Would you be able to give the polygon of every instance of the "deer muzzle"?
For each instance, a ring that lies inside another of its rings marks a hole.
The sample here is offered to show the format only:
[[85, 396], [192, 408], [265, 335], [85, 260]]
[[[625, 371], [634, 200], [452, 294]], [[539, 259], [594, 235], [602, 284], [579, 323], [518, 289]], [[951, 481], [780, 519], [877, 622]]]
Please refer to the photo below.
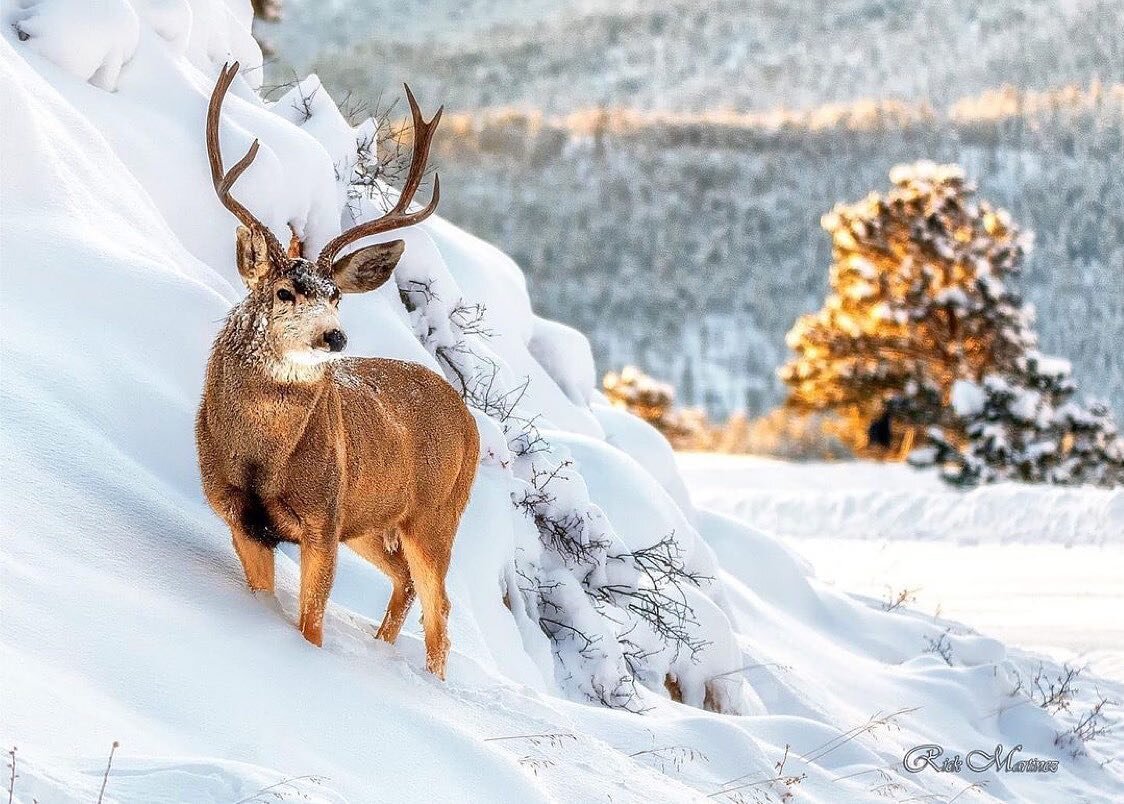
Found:
[[331, 352], [341, 352], [346, 347], [347, 341], [346, 334], [340, 329], [336, 328], [325, 332], [322, 337], [323, 343]]

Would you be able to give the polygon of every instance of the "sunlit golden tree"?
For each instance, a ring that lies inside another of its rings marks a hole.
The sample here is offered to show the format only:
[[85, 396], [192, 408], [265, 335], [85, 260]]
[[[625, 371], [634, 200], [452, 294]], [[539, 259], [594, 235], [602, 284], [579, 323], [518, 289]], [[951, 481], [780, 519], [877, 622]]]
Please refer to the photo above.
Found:
[[1006, 364], [1033, 346], [1034, 335], [1021, 299], [1005, 281], [1018, 273], [1028, 242], [1005, 212], [979, 200], [960, 168], [923, 162], [891, 171], [892, 189], [885, 195], [874, 193], [858, 203], [839, 205], [820, 222], [832, 237], [834, 262], [830, 270], [830, 290], [822, 310], [799, 318], [786, 338], [797, 357], [780, 370], [790, 389], [789, 404], [803, 409], [835, 410], [855, 418], [864, 430], [889, 412], [897, 425], [951, 424], [947, 412], [952, 383], [959, 377], [979, 378], [989, 369]]
[[833, 410], [853, 419], [856, 431], [889, 446], [922, 425], [933, 447], [914, 458], [941, 464], [945, 478], [964, 485], [1007, 478], [1055, 482], [1119, 482], [1120, 443], [1106, 407], [1075, 403], [1068, 363], [1038, 353], [1033, 310], [1012, 287], [1030, 243], [1005, 211], [980, 200], [959, 167], [922, 162], [892, 170], [890, 192], [838, 207], [821, 220], [834, 241], [829, 293], [822, 310], [799, 318], [786, 338], [797, 357], [780, 370], [790, 389], [789, 404], [800, 409]]

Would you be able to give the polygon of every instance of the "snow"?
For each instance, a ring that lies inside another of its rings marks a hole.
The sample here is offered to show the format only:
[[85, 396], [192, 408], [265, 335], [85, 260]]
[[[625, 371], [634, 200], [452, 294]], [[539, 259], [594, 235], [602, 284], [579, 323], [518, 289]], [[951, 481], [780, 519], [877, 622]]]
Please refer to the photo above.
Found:
[[[1060, 489], [1002, 484], [964, 493], [949, 492], [933, 475], [898, 465], [861, 463], [791, 464], [743, 456], [684, 454], [677, 457], [695, 502], [773, 526], [807, 562], [808, 572], [837, 588], [860, 594], [879, 607], [901, 590], [912, 591], [911, 609], [967, 623], [983, 632], [1124, 682], [1124, 629], [1117, 614], [1124, 606], [1124, 499], [1121, 491]], [[1084, 519], [1085, 539], [1067, 539], [1077, 530], [1057, 526], [1083, 509], [1100, 510], [1101, 516]], [[772, 521], [782, 501], [805, 512], [803, 517], [788, 516]], [[848, 519], [847, 511], [865, 511], [869, 528]], [[977, 512], [957, 517], [954, 504]], [[978, 511], [995, 509], [985, 520]], [[888, 518], [896, 503], [901, 509]], [[950, 505], [935, 502], [946, 497]]]
[[946, 540], [963, 543], [1101, 545], [1124, 544], [1124, 490], [1087, 487], [1045, 487], [1003, 482], [963, 492], [947, 487], [933, 471], [919, 471], [908, 466], [850, 462], [793, 464], [762, 458], [716, 455], [681, 455], [680, 466], [686, 470], [695, 504], [734, 514], [782, 537], [801, 538], [826, 537], [863, 540]]
[[1072, 365], [1070, 361], [1064, 358], [1036, 353], [1035, 356], [1038, 371], [1043, 375], [1060, 378], [1069, 376], [1072, 372]]
[[960, 379], [954, 382], [951, 391], [950, 401], [957, 415], [963, 417], [975, 416], [982, 412], [986, 401], [986, 394], [978, 385], [968, 380]]
[[903, 589], [916, 590], [911, 607], [929, 615], [939, 610], [941, 616], [967, 623], [985, 633], [1019, 647], [1090, 665], [1100, 674], [1124, 680], [1124, 622], [1114, 614], [1124, 606], [1124, 545], [1003, 544], [991, 543], [951, 545], [945, 540], [920, 541], [907, 539], [865, 540], [815, 537], [801, 539], [792, 546], [814, 566], [817, 576], [837, 587], [881, 602]]
[[551, 377], [572, 403], [586, 406], [590, 404], [597, 383], [593, 358], [589, 341], [579, 332], [568, 326], [536, 316], [534, 320], [534, 332], [527, 346], [531, 354]]
[[31, 3], [21, 3], [17, 12], [11, 16], [11, 22], [21, 40], [26, 41], [31, 48], [64, 69], [102, 89], [115, 90], [123, 64], [133, 58], [138, 44], [139, 22], [135, 9], [127, 0], [39, 0]]
[[1036, 391], [1025, 389], [1017, 389], [1015, 396], [1009, 407], [1010, 412], [1017, 420], [1030, 423], [1037, 420], [1042, 401], [1042, 395]]
[[[987, 772], [985, 797], [1071, 800], [1124, 792], [1118, 769], [1098, 763], [1120, 745], [1110, 741], [1074, 758], [1054, 744], [1070, 722], [1011, 697], [1012, 678], [1035, 662], [991, 639], [914, 612], [884, 612], [815, 579], [777, 536], [690, 504], [670, 450], [654, 431], [591, 394], [589, 351], [578, 333], [537, 321], [519, 267], [495, 248], [436, 218], [398, 234], [408, 243], [393, 286], [343, 302], [351, 353], [388, 355], [448, 370], [439, 350], [465, 343], [497, 367], [496, 383], [522, 390], [513, 419], [477, 412], [485, 457], [456, 541], [449, 581], [453, 651], [445, 684], [426, 673], [417, 610], [394, 647], [372, 638], [390, 588], [377, 569], [343, 549], [320, 650], [305, 642], [294, 626], [299, 571], [296, 551], [280, 551], [276, 598], [250, 594], [226, 532], [201, 497], [191, 429], [210, 342], [242, 291], [233, 262], [234, 222], [213, 197], [202, 140], [205, 101], [222, 62], [239, 57], [244, 67], [223, 110], [222, 137], [228, 163], [259, 137], [262, 151], [234, 192], [281, 237], [291, 225], [314, 251], [338, 230], [344, 213], [334, 167], [354, 135], [326, 102], [303, 123], [255, 97], [261, 59], [248, 33], [249, 4], [118, 2], [84, 6], [90, 41], [49, 10], [79, 6], [32, 2], [48, 52], [5, 25], [0, 51], [3, 152], [0, 433], [3, 620], [0, 624], [0, 684], [5, 694], [0, 739], [19, 748], [14, 801], [96, 801], [110, 743], [119, 739], [104, 801], [231, 802], [274, 784], [302, 800], [673, 801], [730, 799], [738, 789], [824, 801], [877, 799], [870, 773], [898, 766], [907, 747], [932, 740], [963, 748], [1022, 743], [1028, 753], [1060, 759], [1060, 772], [1046, 781]], [[669, 538], [700, 583], [675, 587], [695, 614], [690, 632], [706, 642], [694, 659], [661, 643], [619, 597], [594, 607], [586, 583], [645, 586], [621, 557]], [[534, 512], [579, 515], [582, 532], [598, 545], [584, 578], [545, 543], [517, 501], [534, 488], [536, 472], [558, 470], [560, 482]], [[639, 648], [639, 714], [590, 703], [589, 685], [619, 670], [626, 636]], [[538, 622], [540, 601], [521, 586], [528, 573], [565, 616], [600, 640], [589, 656], [551, 642]], [[92, 84], [84, 51], [124, 42], [132, 25], [122, 8], [136, 11], [136, 51]], [[890, 771], [905, 796], [955, 795], [968, 781]], [[892, 730], [860, 735], [824, 755], [813, 750], [873, 716], [905, 708]], [[486, 305], [489, 337], [466, 334], [453, 313], [459, 303]], [[412, 279], [428, 282], [437, 294], [408, 310], [399, 292]], [[1078, 497], [1057, 511], [1098, 502], [1101, 517], [1119, 517], [1119, 498]], [[544, 449], [520, 455], [527, 420], [536, 422]], [[788, 745], [795, 782], [769, 781]], [[923, 648], [933, 639], [947, 639], [953, 667]], [[664, 673], [680, 686], [684, 704], [669, 699]], [[814, 517], [797, 509], [785, 521]]]

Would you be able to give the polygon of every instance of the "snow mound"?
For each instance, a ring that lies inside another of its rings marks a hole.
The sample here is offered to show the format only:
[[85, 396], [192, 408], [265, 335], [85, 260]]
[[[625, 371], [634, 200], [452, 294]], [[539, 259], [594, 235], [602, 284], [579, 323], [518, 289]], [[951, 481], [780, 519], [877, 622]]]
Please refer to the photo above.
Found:
[[[91, 47], [137, 39], [133, 56], [99, 75], [115, 92], [98, 91], [58, 53], [87, 46], [68, 19], [37, 12], [50, 53], [9, 25], [0, 44], [0, 100], [6, 113], [3, 150], [0, 432], [3, 620], [0, 641], [5, 745], [19, 745], [18, 801], [94, 801], [110, 743], [119, 740], [105, 801], [233, 801], [270, 790], [309, 800], [686, 801], [761, 789], [777, 799], [798, 790], [812, 802], [875, 798], [866, 774], [898, 765], [907, 747], [925, 742], [988, 747], [1000, 741], [1064, 762], [1049, 784], [1064, 801], [1124, 787], [1112, 768], [1054, 745], [1065, 724], [1010, 694], [1021, 662], [995, 641], [929, 618], [880, 611], [817, 583], [775, 537], [690, 505], [666, 443], [642, 423], [594, 402], [588, 346], [577, 332], [536, 320], [519, 267], [499, 251], [438, 218], [397, 234], [408, 244], [392, 285], [344, 302], [342, 314], [353, 352], [407, 358], [442, 372], [476, 409], [484, 458], [454, 549], [449, 579], [452, 649], [447, 684], [427, 674], [416, 609], [395, 647], [372, 638], [390, 589], [384, 576], [343, 549], [320, 650], [306, 643], [294, 627], [299, 571], [295, 550], [279, 555], [275, 598], [248, 593], [228, 535], [201, 497], [191, 428], [211, 340], [242, 290], [233, 266], [234, 222], [213, 196], [202, 137], [207, 96], [223, 61], [242, 59], [243, 71], [224, 107], [223, 150], [239, 155], [258, 137], [262, 150], [235, 193], [283, 239], [295, 230], [313, 253], [345, 223], [379, 213], [382, 201], [366, 197], [344, 207], [335, 167], [358, 137], [323, 95], [304, 121], [258, 99], [261, 57], [249, 34], [250, 6], [210, 1], [117, 3], [83, 5]], [[903, 796], [956, 795], [964, 781], [896, 773]], [[1044, 782], [986, 773], [987, 796], [1038, 796]], [[860, 733], [831, 752], [816, 751], [880, 712], [897, 712], [889, 735]], [[949, 663], [925, 650], [926, 640], [948, 643]], [[774, 776], [789, 745], [792, 780]], [[31, 4], [20, 9], [78, 9], [79, 4]]]
[[20, 5], [17, 11], [8, 14], [9, 20], [19, 39], [43, 56], [79, 78], [105, 90], [114, 91], [123, 65], [135, 55], [139, 37], [139, 19], [129, 0], [34, 0]]

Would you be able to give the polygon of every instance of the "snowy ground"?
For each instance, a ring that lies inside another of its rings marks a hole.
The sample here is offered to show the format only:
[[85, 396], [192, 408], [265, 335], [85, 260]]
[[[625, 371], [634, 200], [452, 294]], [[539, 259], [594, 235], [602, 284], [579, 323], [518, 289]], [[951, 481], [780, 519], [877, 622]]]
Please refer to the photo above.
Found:
[[823, 538], [867, 540], [954, 542], [958, 544], [997, 544], [1124, 545], [1124, 490], [1113, 491], [1084, 487], [1039, 487], [1010, 483], [983, 486], [966, 493], [950, 488], [932, 472], [918, 472], [903, 464], [885, 465], [870, 463], [791, 463], [766, 459], [724, 455], [682, 454], [677, 459], [691, 486], [695, 502], [752, 520], [754, 525], [787, 538]]
[[1124, 492], [1088, 489], [1033, 488], [1008, 484], [965, 492], [951, 490], [932, 475], [903, 466], [865, 463], [803, 464], [740, 456], [680, 454], [677, 459], [695, 503], [739, 517], [777, 533], [812, 565], [818, 578], [840, 589], [883, 602], [905, 590], [912, 591], [910, 608], [956, 620], [1010, 644], [1090, 666], [1100, 675], [1124, 679]]

